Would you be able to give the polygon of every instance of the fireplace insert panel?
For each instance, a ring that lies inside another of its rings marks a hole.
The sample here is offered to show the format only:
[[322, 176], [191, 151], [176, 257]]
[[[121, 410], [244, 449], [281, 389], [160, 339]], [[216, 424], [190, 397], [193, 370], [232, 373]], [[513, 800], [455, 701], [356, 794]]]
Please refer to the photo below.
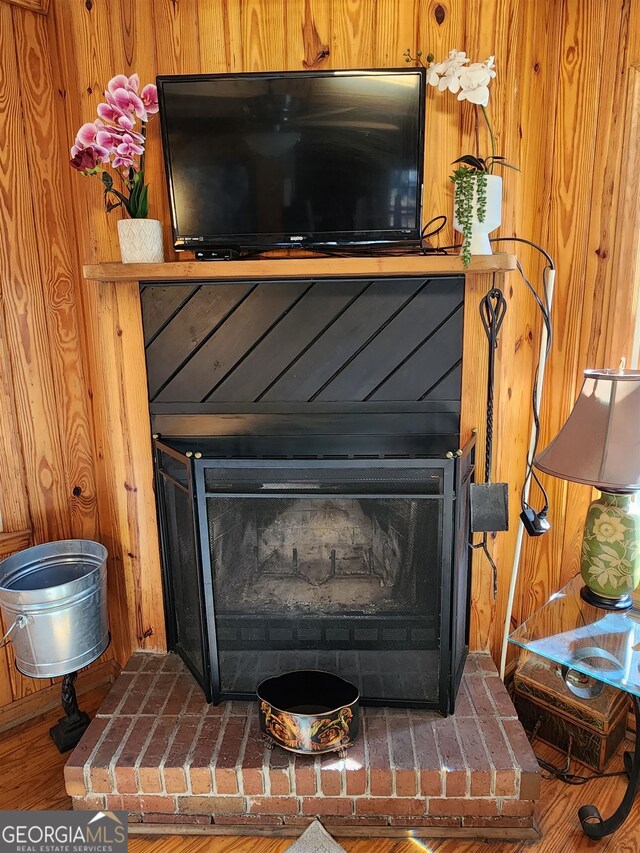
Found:
[[467, 488], [472, 469], [471, 456], [411, 459], [220, 459], [187, 457], [163, 440], [155, 442], [162, 524], [166, 599], [170, 638], [212, 699], [252, 696], [261, 680], [297, 668], [329, 670], [357, 684], [365, 701], [451, 709], [457, 681], [465, 657], [468, 614], [468, 533], [456, 534], [459, 503], [468, 501]]

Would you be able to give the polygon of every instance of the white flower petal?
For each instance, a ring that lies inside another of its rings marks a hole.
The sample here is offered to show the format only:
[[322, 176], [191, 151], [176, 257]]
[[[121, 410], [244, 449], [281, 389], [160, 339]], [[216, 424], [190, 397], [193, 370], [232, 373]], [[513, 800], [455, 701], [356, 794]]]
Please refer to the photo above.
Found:
[[489, 89], [485, 86], [466, 90], [462, 89], [458, 95], [458, 100], [466, 100], [477, 105], [486, 106], [489, 100]]

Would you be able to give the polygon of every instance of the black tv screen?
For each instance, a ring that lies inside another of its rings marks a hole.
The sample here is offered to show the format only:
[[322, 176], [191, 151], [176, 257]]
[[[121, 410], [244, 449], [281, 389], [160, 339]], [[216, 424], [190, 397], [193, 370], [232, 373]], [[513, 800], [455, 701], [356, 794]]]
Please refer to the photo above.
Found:
[[269, 73], [158, 77], [163, 142], [175, 245], [177, 249], [257, 248], [279, 246], [326, 246], [418, 241], [420, 235], [424, 133], [425, 69], [410, 68], [398, 70]]

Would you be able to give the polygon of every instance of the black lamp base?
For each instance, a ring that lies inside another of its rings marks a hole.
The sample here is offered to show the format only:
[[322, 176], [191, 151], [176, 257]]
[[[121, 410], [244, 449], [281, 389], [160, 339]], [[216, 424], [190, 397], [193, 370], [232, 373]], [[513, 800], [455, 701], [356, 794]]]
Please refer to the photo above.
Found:
[[49, 730], [50, 735], [59, 752], [64, 753], [74, 748], [79, 742], [90, 723], [90, 719], [86, 713], [82, 711], [78, 711], [77, 716], [73, 717], [66, 716], [59, 719], [58, 723]]
[[61, 689], [61, 700], [66, 716], [60, 718], [57, 724], [49, 730], [50, 736], [60, 753], [67, 752], [76, 746], [89, 725], [90, 719], [87, 714], [79, 709], [74, 684], [78, 673], [72, 672], [63, 677]]
[[582, 599], [589, 604], [598, 608], [613, 611], [625, 611], [631, 608], [633, 604], [633, 599], [628, 593], [618, 598], [612, 598], [599, 595], [585, 585], [581, 589], [580, 594]]

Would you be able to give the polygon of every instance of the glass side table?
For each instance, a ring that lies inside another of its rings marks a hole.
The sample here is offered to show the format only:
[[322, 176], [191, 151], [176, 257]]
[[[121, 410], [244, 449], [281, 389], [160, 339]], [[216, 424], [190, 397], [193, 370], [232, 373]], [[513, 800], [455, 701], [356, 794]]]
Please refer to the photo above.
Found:
[[607, 684], [629, 693], [633, 701], [636, 724], [636, 741], [633, 753], [626, 752], [624, 758], [628, 781], [627, 789], [619, 806], [611, 817], [604, 820], [596, 806], [586, 804], [579, 809], [578, 815], [585, 834], [592, 839], [601, 838], [612, 833], [623, 824], [631, 809], [640, 785], [640, 590], [636, 591], [632, 608], [625, 612], [606, 611], [588, 604], [581, 597], [582, 577], [576, 576], [509, 636], [510, 642], [528, 651], [541, 656], [559, 665], [568, 688], [583, 699], [595, 698]]

